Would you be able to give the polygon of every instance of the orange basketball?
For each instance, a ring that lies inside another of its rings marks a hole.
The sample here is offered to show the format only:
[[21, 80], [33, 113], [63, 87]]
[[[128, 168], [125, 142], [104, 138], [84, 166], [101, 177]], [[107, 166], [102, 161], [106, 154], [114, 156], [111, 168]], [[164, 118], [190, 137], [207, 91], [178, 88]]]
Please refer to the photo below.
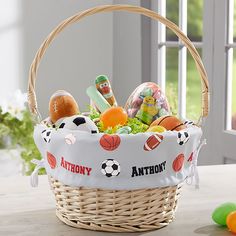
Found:
[[77, 104], [75, 100], [71, 94], [63, 90], [58, 90], [51, 96], [49, 104], [49, 109], [51, 121], [54, 123], [61, 118], [68, 117], [75, 115], [79, 113], [79, 109]]
[[175, 159], [173, 162], [172, 167], [175, 172], [179, 172], [182, 168], [184, 163], [184, 154], [179, 154]]
[[183, 124], [184, 123], [177, 118], [178, 117], [172, 116], [162, 116], [164, 117], [160, 117], [153, 122], [150, 126], [150, 127], [159, 125], [162, 126], [168, 130], [174, 131], [172, 130], [174, 130], [178, 131], [186, 128], [187, 127]]
[[108, 151], [112, 151], [116, 149], [117, 149], [120, 144], [121, 140], [119, 136], [117, 135], [112, 135], [104, 134], [100, 139], [100, 144], [102, 148]]
[[55, 169], [56, 165], [56, 157], [55, 159], [54, 155], [50, 154], [52, 153], [47, 152], [47, 160], [49, 164], [52, 169]]

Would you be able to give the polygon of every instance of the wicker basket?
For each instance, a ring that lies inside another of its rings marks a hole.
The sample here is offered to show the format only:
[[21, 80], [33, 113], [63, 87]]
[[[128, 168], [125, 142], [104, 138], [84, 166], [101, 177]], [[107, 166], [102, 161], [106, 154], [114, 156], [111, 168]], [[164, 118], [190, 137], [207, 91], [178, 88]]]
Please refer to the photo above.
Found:
[[[182, 184], [169, 187], [153, 188], [149, 188], [134, 190], [112, 190], [95, 188], [81, 187], [72, 187], [64, 184], [50, 176], [49, 181], [56, 200], [56, 214], [60, 220], [73, 227], [102, 231], [119, 232], [129, 232], [153, 230], [166, 226], [173, 220]], [[50, 44], [63, 29], [87, 16], [102, 12], [123, 11], [138, 13], [159, 21], [164, 24], [176, 34], [182, 41], [188, 49], [195, 61], [198, 72], [199, 72], [202, 84], [202, 114], [201, 118], [206, 117], [208, 113], [208, 101], [209, 97], [207, 76], [199, 54], [192, 43], [175, 24], [154, 12], [144, 8], [140, 7], [125, 5], [106, 5], [92, 8], [77, 14], [65, 20], [53, 30], [40, 47], [34, 59], [30, 69], [28, 91], [28, 101], [31, 112], [40, 120], [40, 116], [38, 111], [35, 90], [35, 84], [38, 67], [43, 56]]]

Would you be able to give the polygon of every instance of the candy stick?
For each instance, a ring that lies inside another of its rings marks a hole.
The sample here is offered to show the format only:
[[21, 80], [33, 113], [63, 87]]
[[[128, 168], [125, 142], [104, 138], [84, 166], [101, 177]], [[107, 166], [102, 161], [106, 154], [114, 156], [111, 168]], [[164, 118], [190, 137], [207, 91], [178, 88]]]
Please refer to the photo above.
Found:
[[108, 77], [104, 75], [101, 75], [97, 77], [95, 81], [96, 87], [97, 89], [108, 102], [111, 106], [117, 106], [117, 103], [112, 90], [111, 87]]
[[111, 107], [109, 103], [107, 101], [102, 95], [94, 86], [91, 86], [87, 88], [86, 92], [90, 99], [94, 102], [96, 106], [99, 110], [101, 113], [105, 111], [107, 109]]

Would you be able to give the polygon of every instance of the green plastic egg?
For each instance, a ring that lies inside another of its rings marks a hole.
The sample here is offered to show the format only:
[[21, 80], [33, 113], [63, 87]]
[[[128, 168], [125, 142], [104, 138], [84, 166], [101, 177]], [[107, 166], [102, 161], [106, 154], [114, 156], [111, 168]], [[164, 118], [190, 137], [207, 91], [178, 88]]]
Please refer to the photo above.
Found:
[[119, 128], [116, 133], [121, 134], [128, 134], [132, 131], [131, 127], [127, 126], [122, 126], [124, 127]]
[[215, 223], [220, 224], [218, 225], [226, 226], [226, 219], [228, 215], [232, 212], [236, 210], [236, 204], [234, 203], [228, 202], [230, 203], [225, 203], [216, 208], [212, 214], [212, 218]]

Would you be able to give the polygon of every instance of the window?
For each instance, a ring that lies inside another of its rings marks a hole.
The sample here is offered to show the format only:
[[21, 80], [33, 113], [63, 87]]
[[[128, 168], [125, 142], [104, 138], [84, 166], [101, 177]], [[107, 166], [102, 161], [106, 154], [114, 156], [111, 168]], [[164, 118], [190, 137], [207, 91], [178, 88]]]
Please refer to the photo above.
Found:
[[236, 63], [235, 50], [236, 46], [235, 42], [236, 38], [236, 5], [234, 1], [235, 0], [230, 0], [227, 7], [228, 9], [228, 14], [227, 21], [228, 25], [227, 34], [226, 50], [227, 56], [226, 54], [227, 60], [227, 82], [228, 80], [227, 87], [227, 108], [227, 113], [226, 126], [227, 130], [236, 130], [236, 79], [235, 81], [236, 73]]
[[[197, 120], [201, 113], [200, 80], [193, 60], [186, 48], [173, 32], [168, 29], [163, 25], [159, 23], [157, 26], [158, 30], [157, 48], [158, 54], [157, 58], [158, 64], [157, 72], [158, 82], [164, 91], [166, 88], [166, 93], [169, 98], [169, 100], [173, 113], [178, 113], [179, 117]], [[184, 33], [186, 33], [192, 41], [200, 54], [202, 50], [202, 22], [203, 0], [195, 0], [191, 1], [183, 0], [175, 1], [177, 0], [159, 0], [154, 10], [159, 12], [161, 15], [165, 16], [180, 27]]]
[[[209, 78], [211, 96], [210, 103], [210, 113], [203, 128], [205, 136], [208, 144], [199, 160], [200, 164], [205, 164], [236, 163], [236, 150], [235, 146], [236, 140], [236, 48], [236, 0], [223, 1], [205, 0], [181, 0], [177, 1], [173, 0], [159, 0], [157, 1], [152, 1], [152, 9], [158, 12], [178, 25], [188, 36], [194, 44], [203, 59]], [[196, 120], [201, 113], [200, 84], [200, 80], [192, 59], [183, 45], [173, 33], [168, 31], [162, 24], [152, 23], [152, 51], [154, 52], [152, 56], [152, 67], [157, 66], [157, 70], [152, 69], [152, 82], [157, 78], [157, 81], [166, 92], [174, 112], [178, 111], [178, 115], [183, 118], [187, 118]]]

